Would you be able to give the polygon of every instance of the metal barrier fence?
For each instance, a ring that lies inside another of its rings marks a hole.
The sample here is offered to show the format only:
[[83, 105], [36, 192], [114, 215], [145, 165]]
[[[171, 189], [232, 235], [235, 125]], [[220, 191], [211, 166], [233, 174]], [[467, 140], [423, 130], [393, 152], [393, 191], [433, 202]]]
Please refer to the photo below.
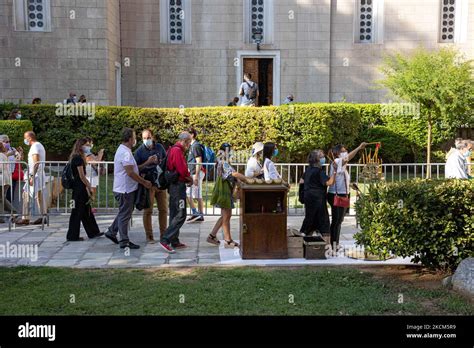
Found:
[[[25, 208], [34, 216], [41, 216], [37, 197], [39, 189], [38, 185], [45, 188], [41, 191], [47, 210], [46, 215], [70, 214], [73, 204], [72, 191], [61, 189], [61, 174], [67, 162], [63, 161], [48, 161], [40, 163], [40, 170], [44, 170], [45, 176], [31, 182], [27, 180], [15, 182], [11, 179], [11, 175], [3, 175], [3, 173], [11, 173], [13, 164], [19, 163], [25, 171], [25, 178], [29, 177], [30, 169], [25, 161], [19, 162], [0, 162], [1, 192], [0, 210], [3, 218], [8, 218], [11, 226], [13, 217], [25, 214]], [[87, 167], [87, 177], [91, 183], [94, 193], [92, 206], [96, 214], [113, 215], [117, 212], [116, 202], [113, 195], [113, 162], [90, 162]], [[298, 182], [305, 170], [306, 164], [286, 164], [276, 164], [277, 169], [284, 180], [290, 184], [287, 206], [289, 215], [304, 215], [304, 207], [298, 200]], [[382, 175], [385, 181], [390, 182], [409, 180], [415, 178], [425, 178], [427, 170], [427, 165], [422, 163], [406, 163], [402, 164], [382, 164]], [[204, 216], [220, 215], [220, 210], [210, 205], [216, 174], [214, 163], [204, 164], [209, 170], [204, 179], [202, 191], [204, 206]], [[348, 171], [351, 177], [351, 182], [356, 182], [363, 193], [366, 189], [368, 184], [362, 177], [363, 164], [348, 164]], [[444, 163], [431, 164], [431, 173], [433, 179], [444, 179]], [[232, 164], [235, 169], [241, 173], [245, 171], [245, 164]], [[14, 209], [7, 212], [6, 201], [10, 202]], [[239, 209], [238, 201], [233, 213], [238, 214]], [[355, 192], [351, 189], [352, 203], [355, 199]], [[329, 169], [328, 164], [325, 171]], [[9, 188], [11, 193], [7, 194]]]

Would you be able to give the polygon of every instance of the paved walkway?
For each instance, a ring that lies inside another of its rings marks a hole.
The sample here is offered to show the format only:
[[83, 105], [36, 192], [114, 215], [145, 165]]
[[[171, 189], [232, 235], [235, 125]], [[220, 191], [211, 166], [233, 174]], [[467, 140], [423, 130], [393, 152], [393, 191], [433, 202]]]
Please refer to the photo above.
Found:
[[[9, 233], [7, 224], [0, 224], [0, 266], [18, 266], [22, 265], [64, 267], [90, 268], [151, 267], [229, 265], [275, 265], [336, 264], [406, 264], [410, 261], [406, 259], [393, 259], [381, 262], [355, 260], [345, 256], [333, 257], [326, 260], [311, 260], [299, 259], [277, 260], [241, 260], [238, 251], [215, 246], [208, 244], [205, 240], [218, 217], [206, 217], [206, 222], [185, 224], [181, 231], [180, 238], [189, 247], [172, 255], [165, 253], [158, 244], [146, 244], [141, 215], [137, 213], [134, 217], [130, 235], [130, 240], [142, 247], [138, 250], [131, 250], [127, 253], [104, 237], [98, 239], [81, 242], [66, 242], [65, 237], [69, 220], [68, 216], [54, 216], [50, 218], [50, 226], [41, 231], [41, 226], [24, 226], [13, 229]], [[356, 231], [354, 217], [346, 217], [342, 229], [341, 242], [346, 248], [354, 246], [353, 235]], [[113, 220], [113, 216], [98, 216], [97, 221], [102, 231], [106, 230]], [[302, 217], [288, 217], [288, 227], [300, 228]], [[239, 221], [236, 216], [231, 223], [234, 239], [238, 241], [238, 227]], [[29, 248], [30, 254], [20, 254], [20, 249], [25, 247]], [[154, 218], [155, 230], [158, 230], [157, 222]], [[80, 234], [85, 237], [85, 231]]]

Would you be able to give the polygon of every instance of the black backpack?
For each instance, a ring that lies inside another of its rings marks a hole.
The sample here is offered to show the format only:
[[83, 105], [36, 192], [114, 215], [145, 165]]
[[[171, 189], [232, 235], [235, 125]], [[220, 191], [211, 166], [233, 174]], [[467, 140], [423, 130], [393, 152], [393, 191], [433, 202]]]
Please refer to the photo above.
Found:
[[62, 172], [61, 177], [61, 183], [64, 189], [71, 189], [73, 188], [75, 179], [73, 173], [70, 161], [69, 163], [66, 164], [66, 165]]
[[248, 86], [247, 99], [252, 100], [256, 99], [257, 97], [257, 85], [254, 81], [253, 85], [251, 85], [247, 82], [246, 82]]
[[177, 172], [173, 171], [169, 171], [167, 168], [167, 163], [169, 151], [168, 152], [162, 162], [158, 165], [157, 166], [157, 173], [158, 171], [157, 178], [155, 182], [155, 183], [160, 189], [164, 190], [169, 188], [170, 184], [175, 183], [177, 182], [179, 178], [179, 174]]

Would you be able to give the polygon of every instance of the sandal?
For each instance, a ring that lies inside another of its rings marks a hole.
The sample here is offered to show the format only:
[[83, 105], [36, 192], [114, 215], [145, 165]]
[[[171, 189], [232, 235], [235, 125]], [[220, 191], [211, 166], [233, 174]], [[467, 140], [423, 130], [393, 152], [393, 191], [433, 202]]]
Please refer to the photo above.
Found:
[[227, 248], [238, 248], [239, 246], [240, 245], [236, 242], [232, 240], [228, 241], [224, 240], [224, 247]]
[[218, 246], [220, 245], [220, 241], [217, 238], [217, 237], [211, 234], [209, 234], [209, 236], [207, 238], [207, 242], [214, 245], [218, 245]]

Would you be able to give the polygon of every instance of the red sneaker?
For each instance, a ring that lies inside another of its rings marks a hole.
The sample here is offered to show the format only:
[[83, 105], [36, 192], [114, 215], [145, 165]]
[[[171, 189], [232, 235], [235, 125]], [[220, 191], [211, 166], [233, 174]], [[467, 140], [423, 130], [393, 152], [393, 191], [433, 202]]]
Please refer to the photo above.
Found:
[[171, 246], [163, 242], [161, 242], [159, 243], [162, 248], [167, 252], [172, 254], [176, 252]]

